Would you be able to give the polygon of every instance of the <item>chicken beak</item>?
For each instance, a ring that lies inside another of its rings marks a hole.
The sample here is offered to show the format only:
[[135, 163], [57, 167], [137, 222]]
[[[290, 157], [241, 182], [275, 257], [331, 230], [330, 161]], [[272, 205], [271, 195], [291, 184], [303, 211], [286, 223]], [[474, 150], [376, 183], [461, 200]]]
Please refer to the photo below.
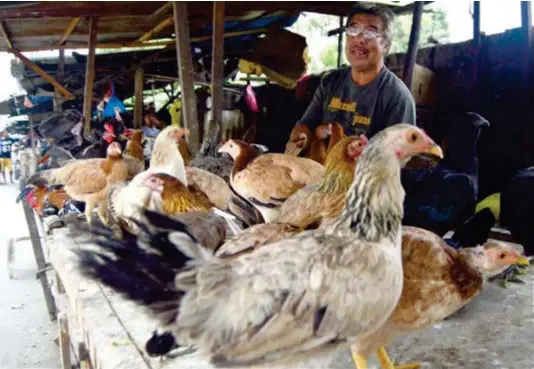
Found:
[[290, 155], [293, 156], [298, 156], [302, 151], [302, 147], [299, 147], [295, 142], [291, 141], [290, 141], [286, 144], [286, 148], [284, 154]]
[[432, 141], [431, 141], [429, 146], [424, 150], [424, 153], [432, 155], [438, 157], [438, 158], [443, 159], [444, 156], [441, 147]]
[[528, 258], [523, 256], [524, 257], [520, 257], [516, 262], [517, 265], [528, 265], [526, 266], [530, 265], [530, 262]]

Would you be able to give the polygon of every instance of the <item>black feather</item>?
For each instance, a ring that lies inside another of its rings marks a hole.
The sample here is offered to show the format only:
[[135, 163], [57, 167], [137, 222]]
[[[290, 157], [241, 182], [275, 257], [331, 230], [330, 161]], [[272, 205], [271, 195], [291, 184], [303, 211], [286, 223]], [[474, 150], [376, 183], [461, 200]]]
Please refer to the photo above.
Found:
[[181, 252], [178, 246], [170, 240], [170, 234], [177, 232], [185, 233], [194, 240], [194, 238], [182, 223], [153, 212], [145, 212], [145, 218], [154, 225], [164, 226], [171, 230], [162, 230], [150, 231], [146, 224], [133, 220], [139, 227], [141, 231], [138, 237], [124, 229], [121, 239], [116, 238], [110, 229], [103, 227], [95, 227], [90, 231], [94, 238], [92, 242], [101, 248], [81, 249], [76, 251], [78, 258], [78, 264], [82, 274], [115, 290], [126, 298], [143, 306], [160, 319], [161, 323], [166, 325], [173, 321], [177, 314], [182, 292], [176, 289], [174, 282], [176, 274], [185, 267], [190, 258]]
[[156, 331], [154, 331], [150, 339], [146, 342], [145, 346], [145, 350], [149, 356], [153, 357], [157, 357], [162, 356], [175, 349], [179, 347], [172, 333], [170, 332], [165, 332], [160, 334]]

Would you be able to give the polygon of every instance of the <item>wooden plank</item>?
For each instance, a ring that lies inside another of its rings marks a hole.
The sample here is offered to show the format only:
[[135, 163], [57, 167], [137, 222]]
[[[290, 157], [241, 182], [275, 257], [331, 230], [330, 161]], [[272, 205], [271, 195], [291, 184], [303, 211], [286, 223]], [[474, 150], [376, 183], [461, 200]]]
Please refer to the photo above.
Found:
[[167, 14], [168, 12], [172, 11], [172, 2], [167, 2], [166, 4], [159, 8], [147, 18], [147, 22], [151, 22], [157, 20], [162, 16]]
[[95, 71], [95, 47], [97, 40], [98, 18], [89, 18], [89, 33], [88, 52], [86, 68], [85, 88], [84, 93], [83, 114], [85, 122], [84, 123], [84, 131], [86, 135], [89, 135], [91, 130], [92, 104], [93, 96], [93, 87]]
[[152, 39], [154, 35], [160, 32], [164, 29], [172, 25], [173, 23], [173, 18], [174, 17], [170, 16], [158, 24], [152, 29], [144, 34], [136, 40], [134, 44], [137, 43], [142, 43], [148, 41]]
[[199, 151], [200, 143], [200, 136], [196, 102], [196, 95], [194, 89], [194, 72], [192, 60], [190, 39], [189, 34], [189, 23], [186, 3], [181, 1], [179, 2], [173, 1], [174, 24], [176, 37], [176, 44], [178, 68], [182, 95], [182, 103], [184, 115], [184, 125], [190, 132], [188, 139], [189, 146], [193, 156]]
[[134, 83], [135, 91], [134, 114], [134, 129], [140, 129], [142, 125], [143, 109], [143, 101], [144, 79], [144, 71], [141, 67], [135, 70], [135, 79]]
[[30, 68], [40, 75], [44, 80], [51, 84], [68, 100], [74, 99], [76, 97], [72, 93], [63, 86], [53, 77], [47, 73], [31, 60], [24, 56], [21, 52], [16, 49], [10, 49], [11, 53], [12, 53]]
[[61, 369], [72, 369], [71, 365], [70, 346], [71, 342], [69, 332], [68, 317], [66, 313], [62, 313], [59, 317], [58, 321], [59, 333], [59, 341], [60, 357]]
[[[224, 31], [225, 9], [225, 2], [221, 1], [214, 1], [213, 16], [213, 31], [212, 54], [212, 71], [211, 75], [212, 81], [212, 119], [214, 124], [218, 127], [222, 127], [223, 90], [224, 54]], [[205, 133], [209, 133], [207, 129]]]
[[409, 89], [411, 86], [413, 71], [416, 60], [419, 44], [421, 26], [421, 22], [424, 4], [424, 2], [416, 2], [413, 11], [413, 17], [409, 42], [407, 53], [404, 61], [403, 76], [403, 80]]
[[0, 21], [0, 31], [6, 42], [9, 48], [14, 48], [13, 43], [11, 39], [11, 36], [9, 32], [5, 23], [6, 22]]
[[41, 241], [36, 222], [35, 215], [32, 208], [28, 205], [26, 201], [22, 201], [23, 210], [27, 224], [38, 272], [38, 277], [41, 283], [50, 320], [54, 322], [57, 318], [57, 310], [46, 272], [43, 272], [46, 267], [46, 262]]
[[65, 30], [62, 36], [58, 42], [58, 45], [63, 45], [78, 25], [82, 19], [79, 17], [72, 19], [68, 26]]

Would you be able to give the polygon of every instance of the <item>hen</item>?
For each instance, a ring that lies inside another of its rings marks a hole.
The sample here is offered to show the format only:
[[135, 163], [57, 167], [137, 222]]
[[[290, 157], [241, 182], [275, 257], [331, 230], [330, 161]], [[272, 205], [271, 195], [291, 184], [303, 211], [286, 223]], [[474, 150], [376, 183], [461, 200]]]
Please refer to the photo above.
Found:
[[251, 145], [243, 141], [237, 140], [229, 140], [220, 148], [219, 152], [228, 154], [235, 160], [230, 179], [230, 184], [237, 193], [252, 204], [263, 216], [265, 222], [272, 222], [277, 218], [280, 205], [291, 195], [299, 189], [309, 184], [319, 181], [324, 173], [324, 166], [310, 159], [296, 157], [284, 154], [270, 153], [253, 157], [251, 151]]
[[327, 155], [326, 145], [325, 142], [331, 134], [331, 126], [327, 124], [322, 124], [317, 127], [312, 136], [308, 127], [300, 125], [291, 134], [289, 141], [287, 142], [284, 154], [308, 158], [317, 162], [323, 165]]
[[289, 197], [280, 207], [280, 214], [276, 222], [288, 224], [303, 229], [313, 226], [318, 227], [324, 219], [333, 218], [339, 214], [343, 207], [346, 194], [353, 182], [355, 165], [357, 160], [368, 141], [366, 137], [362, 136], [352, 136], [342, 139], [330, 152], [325, 163], [325, 170], [324, 175], [320, 182], [302, 188]]
[[421, 364], [413, 364], [394, 366], [382, 346], [389, 344], [402, 334], [428, 327], [445, 319], [468, 303], [482, 291], [484, 284], [490, 276], [498, 274], [507, 267], [514, 264], [529, 264], [528, 260], [511, 245], [503, 244], [493, 245], [489, 243], [483, 246], [468, 248], [457, 251], [450, 247], [436, 234], [419, 228], [403, 226], [402, 254], [404, 274], [403, 290], [398, 304], [386, 323], [374, 333], [355, 343], [351, 350], [365, 356], [376, 350], [383, 369], [418, 368]]
[[344, 210], [329, 228], [322, 230], [311, 230], [234, 259], [219, 259], [200, 247], [184, 225], [177, 222], [172, 232], [147, 232], [141, 237], [121, 241], [104, 238], [96, 241], [100, 248], [79, 249], [79, 266], [86, 276], [100, 281], [144, 307], [164, 325], [171, 326], [181, 345], [193, 344], [210, 357], [211, 362], [218, 366], [237, 365], [243, 366], [298, 359], [315, 353], [320, 350], [332, 349], [374, 332], [385, 322], [396, 306], [402, 290], [401, 231], [404, 192], [400, 183], [400, 168], [412, 156], [437, 146], [423, 131], [410, 125], [398, 124], [384, 130], [373, 137], [357, 164], [354, 182], [348, 194]]

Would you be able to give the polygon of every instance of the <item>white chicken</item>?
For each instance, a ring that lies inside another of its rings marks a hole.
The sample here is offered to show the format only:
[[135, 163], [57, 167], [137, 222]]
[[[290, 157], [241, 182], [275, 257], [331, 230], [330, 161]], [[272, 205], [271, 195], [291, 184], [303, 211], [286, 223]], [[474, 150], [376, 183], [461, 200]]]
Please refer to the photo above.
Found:
[[[307, 231], [236, 258], [220, 259], [200, 247], [184, 225], [176, 221], [171, 231], [152, 234], [148, 231], [138, 238], [119, 241], [106, 238], [96, 241], [100, 248], [84, 248], [79, 251], [79, 266], [84, 274], [105, 284], [142, 306], [162, 324], [170, 327], [179, 345], [196, 345], [216, 366], [246, 366], [298, 360], [322, 351], [349, 344], [374, 332], [389, 318], [401, 295], [403, 276], [401, 253], [401, 222], [403, 215], [404, 191], [400, 182], [400, 169], [412, 156], [439, 148], [421, 129], [407, 124], [399, 124], [388, 128], [374, 136], [360, 158], [342, 213], [327, 228]], [[359, 365], [365, 365], [365, 357], [355, 357]]]

